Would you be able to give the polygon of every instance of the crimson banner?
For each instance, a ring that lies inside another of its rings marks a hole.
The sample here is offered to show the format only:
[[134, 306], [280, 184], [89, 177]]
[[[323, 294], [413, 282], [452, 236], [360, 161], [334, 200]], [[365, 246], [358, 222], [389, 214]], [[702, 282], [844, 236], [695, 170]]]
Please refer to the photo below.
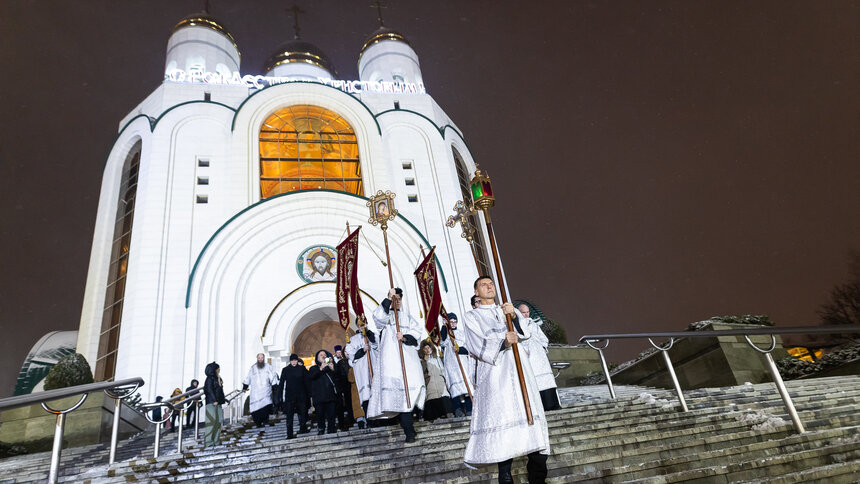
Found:
[[431, 340], [438, 346], [441, 338], [438, 321], [441, 310], [441, 295], [438, 283], [436, 267], [434, 259], [435, 248], [432, 248], [413, 274], [416, 276], [420, 298], [424, 307], [426, 316], [425, 327], [430, 336]]
[[353, 309], [356, 315], [364, 317], [363, 305], [361, 301], [357, 275], [359, 232], [360, 226], [343, 240], [337, 247], [337, 256], [338, 260], [337, 269], [336, 300], [337, 310], [340, 324], [345, 329], [350, 325], [349, 312], [349, 303], [352, 302]]

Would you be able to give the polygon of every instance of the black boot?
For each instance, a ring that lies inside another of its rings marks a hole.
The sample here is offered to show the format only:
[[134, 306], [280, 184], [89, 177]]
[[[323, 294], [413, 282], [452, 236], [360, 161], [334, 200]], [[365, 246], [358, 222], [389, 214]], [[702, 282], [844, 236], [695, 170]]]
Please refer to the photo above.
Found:
[[499, 481], [500, 484], [511, 484], [514, 482], [511, 474], [511, 470], [513, 459], [509, 459], [498, 464], [499, 473], [498, 471]]
[[544, 484], [547, 476], [547, 455], [540, 454], [539, 452], [533, 452], [528, 455], [527, 474], [529, 484]]

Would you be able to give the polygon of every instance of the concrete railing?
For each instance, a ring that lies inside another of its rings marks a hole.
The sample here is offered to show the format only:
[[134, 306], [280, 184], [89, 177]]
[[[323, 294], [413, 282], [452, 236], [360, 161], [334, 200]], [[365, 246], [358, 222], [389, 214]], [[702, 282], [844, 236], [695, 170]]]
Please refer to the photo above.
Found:
[[[579, 340], [598, 352], [611, 398], [615, 399], [616, 395], [607, 364], [603, 353], [612, 339], [647, 339], [653, 347], [661, 352], [683, 412], [688, 410], [685, 398], [668, 352], [672, 347], [676, 338], [716, 338], [726, 336], [743, 336], [749, 345], [756, 351], [762, 354], [769, 372], [798, 433], [805, 433], [804, 428], [771, 354], [777, 345], [775, 335], [794, 334], [833, 334], [860, 333], [860, 326], [818, 326], [820, 327], [754, 328], [723, 330], [670, 332], [583, 335]], [[749, 336], [770, 335], [771, 341], [769, 348], [760, 348], [753, 343]], [[654, 340], [668, 338], [667, 342], [662, 345], [657, 344]]]

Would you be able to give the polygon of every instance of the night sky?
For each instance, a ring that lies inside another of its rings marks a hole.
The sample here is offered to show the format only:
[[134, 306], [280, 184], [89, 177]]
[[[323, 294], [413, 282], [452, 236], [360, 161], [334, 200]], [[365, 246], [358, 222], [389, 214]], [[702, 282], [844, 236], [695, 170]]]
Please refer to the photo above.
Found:
[[[462, 130], [476, 161], [492, 175], [498, 203], [492, 214], [513, 297], [530, 299], [565, 327], [571, 342], [590, 332], [677, 330], [714, 315], [767, 313], [780, 325], [818, 324], [816, 310], [833, 286], [847, 277], [848, 251], [860, 248], [860, 81], [860, 3], [847, 1], [767, 2], [387, 1], [385, 24], [406, 34], [419, 56], [427, 90]], [[21, 362], [37, 339], [48, 331], [78, 329], [103, 167], [122, 118], [161, 83], [167, 43], [172, 27], [184, 16], [202, 9], [203, 1], [20, 1], [0, 0], [0, 24], [5, 42], [0, 50], [0, 248], [0, 396], [10, 396]], [[357, 79], [357, 55], [366, 36], [378, 27], [370, 0], [295, 1], [308, 13], [300, 19], [302, 39], [314, 43], [330, 56], [343, 79]], [[242, 53], [242, 74], [256, 74], [281, 42], [292, 38], [291, 22], [284, 12], [291, 2], [212, 0], [212, 13], [234, 34]], [[621, 362], [645, 348], [646, 341], [610, 345], [609, 359]]]

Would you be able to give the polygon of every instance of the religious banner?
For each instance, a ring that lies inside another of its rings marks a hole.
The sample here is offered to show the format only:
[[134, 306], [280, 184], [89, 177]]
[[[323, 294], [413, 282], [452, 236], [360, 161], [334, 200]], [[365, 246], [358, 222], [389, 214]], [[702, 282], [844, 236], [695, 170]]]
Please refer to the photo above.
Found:
[[436, 267], [434, 258], [435, 246], [427, 255], [414, 272], [417, 280], [420, 298], [425, 309], [426, 318], [425, 327], [433, 343], [439, 345], [441, 338], [438, 321], [442, 307], [440, 290], [438, 284]]
[[336, 302], [339, 321], [344, 330], [350, 325], [349, 310], [349, 304], [351, 301], [355, 314], [364, 319], [363, 305], [361, 300], [357, 276], [358, 238], [360, 227], [346, 237], [337, 247], [337, 267]]

